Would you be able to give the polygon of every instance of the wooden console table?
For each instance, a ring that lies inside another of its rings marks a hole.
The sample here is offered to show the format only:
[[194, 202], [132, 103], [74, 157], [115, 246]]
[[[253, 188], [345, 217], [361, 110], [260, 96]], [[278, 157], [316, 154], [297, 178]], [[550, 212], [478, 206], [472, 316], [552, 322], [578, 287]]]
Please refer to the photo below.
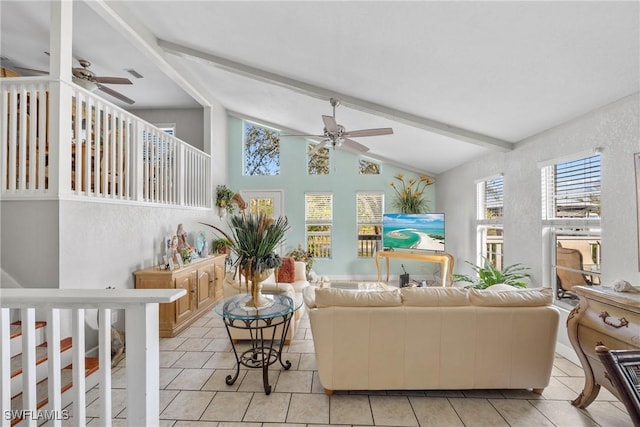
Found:
[[578, 286], [571, 289], [579, 296], [579, 305], [572, 310], [567, 319], [567, 332], [572, 345], [582, 365], [585, 376], [585, 385], [583, 390], [572, 403], [579, 408], [586, 408], [597, 396], [602, 385], [619, 398], [618, 393], [609, 380], [605, 375], [605, 370], [596, 353], [595, 347], [601, 344], [615, 350], [626, 349], [640, 349], [640, 292], [633, 293], [627, 292], [617, 292], [610, 288], [602, 286]]
[[439, 263], [441, 266], [441, 274], [442, 286], [452, 286], [452, 274], [454, 263], [454, 259], [452, 255], [444, 252], [432, 252], [410, 251], [377, 251], [375, 255], [375, 260], [377, 271], [377, 279], [379, 283], [382, 277], [380, 263], [380, 258], [385, 258], [386, 274], [386, 279], [385, 283], [388, 283], [390, 274], [389, 265], [389, 258], [396, 258], [420, 261], [424, 262]]

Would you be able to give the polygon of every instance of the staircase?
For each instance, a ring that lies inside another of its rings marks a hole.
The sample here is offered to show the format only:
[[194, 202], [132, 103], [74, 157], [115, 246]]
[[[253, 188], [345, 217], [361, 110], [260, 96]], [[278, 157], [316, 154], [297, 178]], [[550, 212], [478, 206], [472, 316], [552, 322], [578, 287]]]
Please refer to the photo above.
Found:
[[[28, 419], [36, 419], [39, 426], [52, 419], [63, 420], [69, 417], [71, 409], [69, 405], [72, 400], [72, 337], [67, 337], [60, 340], [60, 366], [64, 367], [61, 370], [61, 386], [62, 412], [58, 414], [54, 413], [48, 405], [48, 368], [47, 343], [45, 333], [45, 322], [36, 322], [36, 350], [35, 355], [36, 369], [35, 373], [36, 379], [37, 413], [26, 413], [22, 401], [23, 375], [22, 362], [22, 338], [21, 321], [10, 323], [11, 388], [11, 426], [26, 424]], [[85, 357], [85, 371], [86, 391], [98, 384], [98, 358]]]

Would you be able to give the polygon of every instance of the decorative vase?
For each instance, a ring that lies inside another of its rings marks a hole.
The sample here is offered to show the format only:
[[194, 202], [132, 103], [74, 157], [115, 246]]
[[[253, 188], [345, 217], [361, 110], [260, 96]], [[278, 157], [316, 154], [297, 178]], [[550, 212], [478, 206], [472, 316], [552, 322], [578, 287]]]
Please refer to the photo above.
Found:
[[222, 206], [218, 206], [218, 215], [221, 220], [227, 215], [227, 211], [226, 207]]
[[272, 273], [274, 269], [268, 269], [261, 272], [254, 271], [251, 275], [250, 284], [250, 289], [249, 287], [251, 298], [244, 304], [248, 307], [257, 308], [263, 308], [268, 306], [272, 304], [272, 300], [265, 298], [262, 294], [262, 282], [268, 278]]

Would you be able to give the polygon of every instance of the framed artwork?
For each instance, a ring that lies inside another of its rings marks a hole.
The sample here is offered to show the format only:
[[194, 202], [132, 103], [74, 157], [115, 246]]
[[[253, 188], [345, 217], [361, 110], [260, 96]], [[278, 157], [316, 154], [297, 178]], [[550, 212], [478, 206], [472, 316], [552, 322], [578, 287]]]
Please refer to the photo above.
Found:
[[640, 271], [640, 153], [634, 153], [635, 170], [636, 192], [637, 224], [638, 254], [638, 267]]

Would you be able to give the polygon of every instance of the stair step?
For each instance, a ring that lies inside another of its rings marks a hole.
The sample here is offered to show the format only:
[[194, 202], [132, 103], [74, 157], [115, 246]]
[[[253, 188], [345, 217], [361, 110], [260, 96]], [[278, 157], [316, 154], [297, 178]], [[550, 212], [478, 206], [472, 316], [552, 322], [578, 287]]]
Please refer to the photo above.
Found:
[[[36, 384], [37, 409], [43, 408], [48, 402], [48, 379], [46, 378]], [[68, 365], [61, 370], [61, 393], [64, 393], [72, 388], [72, 365]], [[87, 378], [98, 371], [98, 358], [90, 357], [85, 357], [85, 377]], [[11, 405], [12, 411], [23, 409], [22, 400], [22, 392], [11, 399]], [[14, 418], [10, 421], [12, 426], [20, 422], [22, 418]], [[87, 390], [91, 387], [87, 384]]]
[[[22, 354], [18, 354], [11, 358], [11, 376], [12, 378], [22, 373]], [[36, 346], [36, 366], [46, 361], [48, 357], [47, 354], [47, 344], [46, 342]], [[60, 353], [64, 352], [68, 350], [72, 347], [72, 337], [68, 337], [60, 340]]]
[[[22, 352], [22, 338], [21, 321], [17, 321], [10, 324], [10, 358]], [[46, 322], [42, 321], [35, 322], [36, 336], [36, 345], [42, 344], [45, 340], [45, 330]]]

